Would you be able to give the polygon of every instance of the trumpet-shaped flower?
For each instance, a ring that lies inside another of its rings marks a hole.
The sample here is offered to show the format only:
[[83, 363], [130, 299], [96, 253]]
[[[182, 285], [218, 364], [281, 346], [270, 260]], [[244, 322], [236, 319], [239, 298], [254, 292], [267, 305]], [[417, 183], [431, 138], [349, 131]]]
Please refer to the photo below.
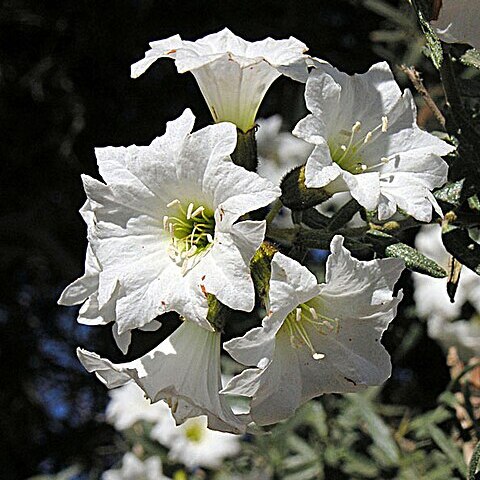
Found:
[[91, 352], [78, 348], [78, 357], [88, 372], [93, 372], [109, 388], [115, 388], [124, 385], [133, 379], [152, 402], [166, 400], [177, 423], [180, 424], [189, 418], [207, 415], [209, 428], [235, 433], [241, 433], [245, 430], [228, 405], [223, 395], [218, 393], [222, 387], [220, 367], [220, 333], [206, 330], [189, 321], [185, 322], [159, 345], [139, 359], [127, 363], [115, 364]]
[[255, 42], [248, 42], [235, 35], [228, 29], [209, 35], [194, 42], [182, 40], [179, 35], [150, 43], [151, 49], [145, 53], [145, 58], [132, 65], [131, 72], [132, 77], [136, 78], [146, 71], [158, 58], [174, 58], [178, 73], [192, 72], [208, 105], [215, 122], [229, 121], [245, 132], [254, 127], [256, 114], [262, 100], [273, 81], [283, 74], [298, 81], [306, 81], [308, 56], [304, 54], [308, 49], [303, 43], [292, 37], [286, 40], [274, 40], [270, 38]]
[[395, 315], [401, 295], [392, 296], [393, 288], [403, 269], [403, 261], [396, 259], [386, 259], [363, 262], [356, 260], [343, 246], [343, 237], [335, 236], [331, 244], [331, 254], [327, 260], [326, 284], [318, 284], [314, 275], [305, 267], [280, 253], [273, 256], [267, 309], [268, 313], [260, 327], [250, 330], [244, 337], [231, 340], [224, 345], [233, 358], [245, 365], [258, 367], [245, 370], [229, 382], [222, 392], [251, 397], [249, 419], [261, 425], [274, 423], [291, 416], [300, 405], [312, 398], [325, 393], [354, 392], [371, 385], [379, 385], [389, 377], [391, 370], [389, 356], [379, 340]]
[[193, 469], [197, 467], [204, 467], [212, 469], [216, 469], [220, 467], [224, 458], [236, 455], [240, 450], [239, 436], [231, 433], [215, 431], [208, 428], [208, 420], [206, 416], [190, 418], [181, 425], [177, 426], [170, 415], [164, 417], [162, 421], [157, 423], [151, 432], [150, 436], [169, 449], [168, 456], [170, 460], [184, 464], [188, 468]]
[[223, 303], [234, 309], [249, 311], [254, 307], [254, 289], [248, 264], [264, 237], [266, 223], [246, 220], [237, 222], [240, 216], [267, 205], [280, 195], [280, 189], [261, 177], [234, 164], [229, 157], [236, 145], [236, 128], [230, 123], [216, 124], [191, 134], [195, 117], [188, 108], [180, 118], [167, 124], [167, 132], [146, 147], [109, 147], [96, 150], [99, 168], [105, 184], [84, 175], [83, 180], [88, 199], [84, 214], [89, 217], [87, 263], [85, 275], [66, 288], [59, 301], [64, 304], [86, 303], [81, 312], [81, 319], [92, 318], [91, 324], [115, 319], [117, 335], [121, 336], [130, 330], [147, 326], [159, 314], [173, 310], [208, 329], [212, 328], [207, 320], [207, 293], [213, 294]]
[[323, 187], [331, 193], [347, 191], [367, 210], [378, 210], [379, 220], [389, 219], [400, 208], [420, 221], [431, 221], [432, 205], [441, 216], [441, 211], [431, 192], [433, 188], [443, 185], [447, 178], [447, 164], [440, 156], [453, 151], [454, 147], [419, 128], [416, 123], [416, 108], [410, 91], [406, 90], [403, 95], [386, 63], [377, 63], [365, 74], [349, 76], [328, 65], [319, 64], [311, 73], [307, 82], [305, 97], [308, 108], [312, 113], [298, 123], [293, 133], [316, 146], [307, 162], [305, 175], [307, 187]]
[[431, 22], [431, 23], [440, 39], [448, 43], [464, 43], [469, 44], [475, 48], [480, 50], [480, 3], [476, 0], [442, 0], [441, 5], [437, 19]]
[[112, 469], [103, 473], [102, 480], [170, 480], [170, 478], [163, 475], [162, 463], [159, 457], [151, 457], [142, 462], [135, 454], [129, 452], [124, 455], [122, 461], [122, 465], [120, 469]]

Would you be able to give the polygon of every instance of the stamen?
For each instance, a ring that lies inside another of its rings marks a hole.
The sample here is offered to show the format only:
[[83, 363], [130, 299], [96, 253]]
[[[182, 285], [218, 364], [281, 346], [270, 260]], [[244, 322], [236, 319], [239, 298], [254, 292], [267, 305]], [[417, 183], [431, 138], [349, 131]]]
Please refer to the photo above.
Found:
[[387, 130], [388, 128], [388, 120], [387, 116], [383, 116], [382, 119], [382, 131], [384, 134]]
[[189, 220], [191, 219], [194, 206], [193, 202], [188, 205], [186, 217], [188, 221]]
[[191, 217], [194, 218], [199, 214], [203, 212], [205, 210], [203, 206], [199, 206], [201, 207], [198, 207], [195, 211], [191, 213]]
[[181, 203], [180, 200], [176, 199], [173, 200], [167, 204], [168, 209], [169, 208], [175, 205], [177, 205]]

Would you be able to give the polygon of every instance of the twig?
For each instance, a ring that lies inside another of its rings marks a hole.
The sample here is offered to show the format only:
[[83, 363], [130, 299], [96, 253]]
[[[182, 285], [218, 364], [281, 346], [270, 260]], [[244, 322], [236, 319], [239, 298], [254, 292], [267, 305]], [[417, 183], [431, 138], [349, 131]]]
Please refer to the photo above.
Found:
[[432, 98], [424, 85], [419, 72], [413, 66], [409, 67], [405, 65], [401, 65], [400, 67], [402, 71], [406, 74], [416, 90], [422, 97], [427, 105], [430, 109], [437, 120], [441, 124], [442, 128], [445, 128], [446, 122], [444, 115], [441, 112]]

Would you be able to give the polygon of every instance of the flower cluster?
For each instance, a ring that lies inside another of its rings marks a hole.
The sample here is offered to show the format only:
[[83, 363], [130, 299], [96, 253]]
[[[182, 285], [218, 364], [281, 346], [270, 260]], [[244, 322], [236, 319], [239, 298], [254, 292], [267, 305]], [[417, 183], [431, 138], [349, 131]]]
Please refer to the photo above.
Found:
[[[90, 351], [78, 349], [79, 360], [110, 389], [135, 383], [155, 405], [160, 413], [168, 405], [179, 428], [156, 427], [151, 434], [165, 446], [191, 429], [243, 434], [251, 424], [268, 425], [290, 417], [307, 400], [325, 393], [355, 392], [384, 382], [390, 375], [390, 358], [380, 339], [395, 315], [402, 293], [393, 291], [405, 264], [401, 258], [378, 258], [360, 261], [346, 247], [350, 241], [328, 230], [329, 255], [324, 282], [319, 282], [297, 252], [309, 247], [295, 245], [291, 237], [310, 229], [296, 214], [294, 229], [273, 232], [272, 222], [282, 207], [284, 185], [268, 166], [275, 148], [284, 171], [303, 164], [305, 189], [310, 192], [324, 191], [324, 200], [339, 192], [349, 192], [366, 214], [374, 211], [379, 221], [390, 219], [399, 212], [425, 222], [432, 218], [432, 206], [439, 215], [443, 214], [431, 191], [446, 181], [447, 165], [441, 157], [454, 147], [417, 127], [415, 106], [409, 90], [402, 93], [386, 63], [375, 64], [367, 73], [351, 77], [306, 54], [306, 46], [294, 38], [250, 43], [225, 30], [192, 43], [177, 36], [152, 43], [144, 59], [132, 65], [132, 77], [140, 75], [160, 57], [173, 58], [179, 73], [192, 71], [216, 123], [194, 132], [194, 115], [189, 109], [166, 126], [166, 132], [146, 146], [110, 147], [95, 150], [102, 182], [83, 176], [87, 200], [81, 212], [87, 225], [89, 242], [84, 275], [65, 289], [59, 301], [65, 305], [81, 304], [79, 322], [91, 325], [112, 324], [115, 341], [124, 354], [128, 350], [133, 329], [158, 330], [164, 312], [178, 312], [181, 325], [154, 349], [134, 361], [117, 364]], [[274, 117], [270, 141], [266, 123], [260, 126], [261, 175], [256, 172], [256, 113], [271, 83], [281, 75], [306, 83], [305, 100], [311, 113], [297, 124], [292, 133], [279, 134], [281, 120]], [[245, 368], [224, 387], [221, 378], [222, 333], [235, 323], [237, 333], [241, 327], [237, 311], [249, 312], [259, 325], [223, 345], [232, 358]], [[231, 395], [248, 397], [249, 409], [245, 414], [234, 413], [228, 400]], [[171, 450], [179, 459], [186, 445]], [[266, 310], [260, 325], [259, 302]], [[137, 418], [133, 408], [127, 423]]]

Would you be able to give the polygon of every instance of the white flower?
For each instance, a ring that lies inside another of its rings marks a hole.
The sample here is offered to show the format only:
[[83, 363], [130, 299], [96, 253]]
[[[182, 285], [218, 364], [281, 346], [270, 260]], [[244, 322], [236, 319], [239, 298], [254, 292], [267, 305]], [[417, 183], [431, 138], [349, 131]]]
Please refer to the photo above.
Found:
[[253, 329], [243, 337], [231, 340], [224, 345], [234, 359], [245, 365], [259, 367], [245, 370], [232, 379], [223, 391], [227, 393], [252, 397], [250, 419], [260, 425], [273, 423], [291, 416], [300, 405], [312, 398], [324, 393], [357, 391], [368, 385], [379, 385], [389, 377], [391, 368], [388, 354], [380, 343], [381, 336], [394, 316], [401, 296], [392, 297], [393, 287], [403, 269], [403, 261], [396, 259], [386, 259], [363, 262], [356, 260], [343, 246], [343, 237], [335, 236], [331, 244], [331, 254], [327, 260], [326, 284], [318, 284], [314, 275], [305, 267], [280, 253], [273, 256], [268, 305], [268, 313], [260, 327]]
[[289, 132], [281, 132], [282, 118], [279, 114], [267, 118], [258, 120], [258, 129], [256, 134], [258, 158], [259, 162], [258, 167], [258, 173], [263, 177], [268, 179], [278, 186], [284, 175], [292, 169], [305, 163], [312, 150], [312, 145], [294, 136]]
[[215, 122], [229, 121], [245, 132], [254, 127], [256, 114], [262, 100], [273, 81], [283, 74], [298, 81], [305, 81], [307, 76], [307, 48], [303, 43], [292, 37], [287, 40], [274, 40], [270, 38], [255, 42], [248, 42], [235, 35], [227, 28], [217, 33], [209, 35], [194, 42], [182, 40], [179, 35], [150, 43], [151, 49], [145, 53], [145, 58], [132, 65], [131, 74], [133, 78], [140, 76], [158, 59], [166, 57], [174, 59], [179, 73], [192, 72], [208, 105]]
[[480, 3], [476, 0], [442, 0], [440, 9], [438, 19], [431, 23], [440, 39], [448, 43], [464, 43], [469, 44], [475, 48], [480, 50]]
[[[280, 195], [280, 189], [258, 175], [233, 164], [229, 156], [236, 146], [236, 128], [230, 123], [216, 124], [191, 134], [195, 117], [188, 108], [179, 119], [168, 123], [165, 135], [156, 139], [147, 147], [109, 147], [96, 150], [100, 172], [107, 185], [84, 175], [84, 185], [89, 201], [87, 205], [94, 220], [89, 226], [89, 242], [92, 254], [87, 255], [86, 275], [67, 287], [60, 300], [62, 304], [78, 304], [87, 298], [86, 308], [89, 317], [101, 317], [117, 321], [117, 335], [148, 325], [159, 314], [173, 310], [207, 328], [212, 329], [206, 318], [208, 309], [206, 293], [214, 294], [222, 303], [234, 309], [249, 311], [254, 307], [254, 289], [248, 264], [264, 238], [265, 222], [249, 221], [236, 222], [240, 216], [267, 205]], [[95, 268], [88, 266], [94, 259], [98, 264]], [[101, 315], [106, 307], [109, 315]]]
[[447, 165], [440, 156], [451, 152], [454, 147], [419, 128], [416, 123], [416, 109], [410, 90], [402, 94], [387, 63], [379, 63], [372, 66], [367, 73], [350, 77], [328, 65], [319, 65], [311, 73], [307, 82], [305, 97], [308, 108], [312, 113], [298, 123], [293, 133], [316, 146], [306, 165], [306, 187], [324, 187], [331, 193], [347, 190], [367, 210], [378, 210], [379, 220], [389, 219], [399, 208], [421, 221], [431, 221], [432, 204], [440, 215], [440, 209], [430, 190], [444, 184], [447, 178]]
[[[102, 269], [96, 256], [90, 244], [88, 244], [86, 253], [85, 270], [84, 275], [75, 281], [65, 289], [60, 298], [59, 303], [65, 305], [73, 305], [85, 302], [79, 310], [78, 322], [87, 325], [104, 325], [112, 322], [115, 318], [115, 304], [114, 297], [109, 298], [100, 308], [98, 299], [99, 279], [100, 273]], [[118, 330], [118, 324], [114, 323], [112, 328], [113, 336], [119, 348], [126, 354], [131, 341], [131, 331], [126, 331], [120, 334]], [[80, 210], [81, 215], [87, 225], [89, 237], [95, 224], [95, 215], [88, 199]], [[161, 325], [158, 321], [153, 320], [141, 327], [141, 330], [148, 331], [153, 331], [158, 329]]]
[[107, 421], [120, 431], [130, 428], [136, 423], [140, 421], [147, 421], [155, 424], [161, 421], [166, 417], [171, 418], [170, 410], [166, 403], [162, 401], [151, 403], [145, 396], [144, 392], [133, 380], [123, 386], [112, 390], [109, 393], [111, 399], [106, 410], [106, 417]]
[[[466, 358], [476, 355], [480, 355], [480, 277], [466, 267], [462, 267], [454, 303], [451, 303], [447, 292], [447, 278], [433, 278], [429, 276], [416, 273], [412, 273], [415, 287], [414, 295], [418, 316], [428, 320], [428, 335], [439, 342], [446, 348], [456, 346], [461, 357]], [[423, 253], [434, 260], [448, 272], [450, 256], [443, 245], [441, 238], [441, 229], [438, 225], [422, 226], [415, 240], [416, 248]], [[459, 321], [451, 321], [461, 319], [462, 307], [466, 302], [470, 303], [475, 312], [472, 317]]]
[[240, 450], [239, 435], [223, 432], [215, 431], [208, 428], [206, 416], [201, 416], [194, 418], [190, 418], [178, 427], [171, 416], [165, 418], [152, 429], [150, 436], [169, 449], [168, 456], [170, 460], [184, 464], [187, 468], [203, 467], [216, 469], [220, 467], [224, 458], [236, 455]]
[[[480, 277], [466, 267], [462, 267], [454, 304], [451, 303], [447, 292], [447, 278], [435, 278], [417, 273], [412, 273], [415, 286], [414, 296], [416, 303], [418, 315], [422, 318], [437, 316], [447, 320], [452, 320], [459, 317], [462, 305], [468, 301], [480, 312]], [[440, 226], [436, 225], [422, 226], [415, 240], [415, 247], [424, 254], [435, 261], [448, 272], [450, 257], [442, 242]]]
[[163, 399], [171, 406], [172, 413], [179, 425], [189, 418], [207, 414], [209, 427], [213, 429], [235, 433], [242, 433], [244, 429], [229, 407], [223, 395], [218, 393], [222, 387], [220, 367], [220, 333], [206, 330], [189, 321], [185, 322], [158, 346], [139, 359], [127, 363], [115, 364], [91, 352], [81, 349], [77, 350], [78, 357], [88, 372], [93, 372], [109, 388], [115, 388], [124, 385], [133, 379], [142, 389], [153, 403]]
[[120, 469], [114, 469], [106, 471], [102, 475], [102, 480], [171, 480], [163, 474], [161, 459], [157, 457], [151, 457], [142, 462], [134, 453], [129, 452], [124, 455], [122, 461], [122, 465]]

